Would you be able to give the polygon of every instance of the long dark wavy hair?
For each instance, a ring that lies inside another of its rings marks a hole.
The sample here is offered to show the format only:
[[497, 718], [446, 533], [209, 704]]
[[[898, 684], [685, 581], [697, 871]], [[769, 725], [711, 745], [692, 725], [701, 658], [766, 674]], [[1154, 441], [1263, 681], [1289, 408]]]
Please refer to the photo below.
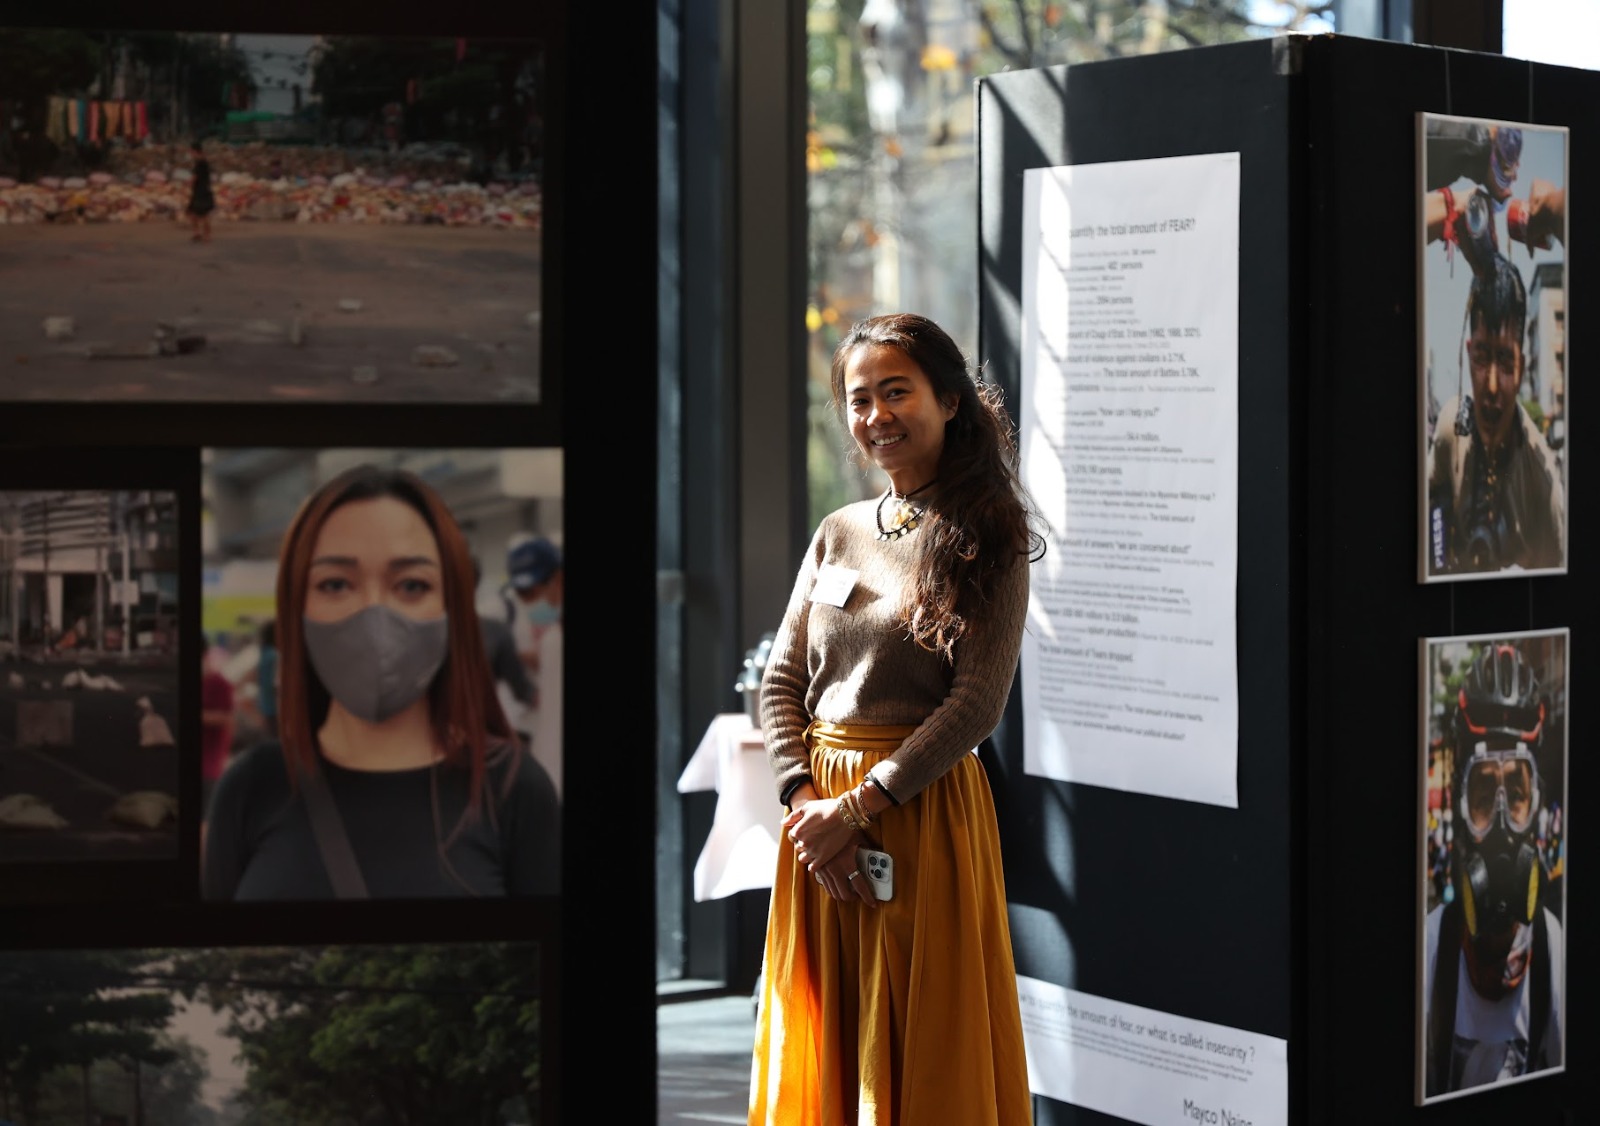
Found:
[[1020, 456], [1013, 423], [1004, 406], [1001, 389], [973, 374], [958, 346], [938, 324], [917, 314], [901, 313], [869, 318], [853, 325], [834, 351], [831, 370], [832, 403], [848, 435], [846, 368], [854, 352], [862, 346], [883, 346], [897, 349], [925, 373], [939, 402], [956, 401], [955, 414], [946, 424], [937, 474], [937, 500], [917, 537], [916, 579], [903, 610], [909, 634], [918, 644], [951, 659], [956, 644], [967, 631], [969, 618], [991, 600], [998, 583], [1019, 554], [1034, 562], [1044, 555], [1043, 521], [1019, 476]]

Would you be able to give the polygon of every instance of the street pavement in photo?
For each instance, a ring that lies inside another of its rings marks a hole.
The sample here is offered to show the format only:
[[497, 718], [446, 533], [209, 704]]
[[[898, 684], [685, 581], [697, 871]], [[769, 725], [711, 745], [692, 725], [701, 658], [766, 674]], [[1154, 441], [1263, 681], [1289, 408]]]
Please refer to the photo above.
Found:
[[0, 401], [97, 401], [531, 403], [539, 401], [540, 255], [537, 231], [433, 225], [237, 221], [215, 223], [212, 242], [192, 243], [187, 225], [176, 223], [58, 223], [0, 226]]

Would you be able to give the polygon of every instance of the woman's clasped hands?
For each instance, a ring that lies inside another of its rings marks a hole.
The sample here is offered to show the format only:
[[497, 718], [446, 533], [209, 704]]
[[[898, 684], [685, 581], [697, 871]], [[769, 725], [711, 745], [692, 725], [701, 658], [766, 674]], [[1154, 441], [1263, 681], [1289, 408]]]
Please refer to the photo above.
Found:
[[796, 799], [791, 811], [782, 822], [782, 828], [794, 846], [797, 858], [811, 873], [814, 879], [836, 900], [847, 901], [855, 900], [875, 908], [878, 902], [858, 864], [856, 853], [857, 847], [870, 847], [873, 843], [861, 832], [847, 825], [834, 800], [814, 796], [806, 800]]

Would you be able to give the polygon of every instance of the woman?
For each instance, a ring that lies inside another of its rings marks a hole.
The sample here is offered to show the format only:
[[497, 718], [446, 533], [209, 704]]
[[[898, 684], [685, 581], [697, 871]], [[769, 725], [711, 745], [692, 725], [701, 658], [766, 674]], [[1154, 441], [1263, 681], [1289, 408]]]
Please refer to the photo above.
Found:
[[[997, 389], [972, 379], [958, 347], [935, 323], [902, 313], [857, 323], [834, 352], [832, 397], [861, 457], [889, 478], [882, 497], [846, 506], [824, 518], [807, 552], [769, 658], [761, 694], [761, 719], [785, 817], [768, 931], [749, 1115], [751, 1126], [921, 1125], [1016, 1126], [1032, 1120], [994, 804], [975, 749], [1000, 720], [1017, 666], [1029, 591], [1028, 562], [1043, 545], [1018, 476], [1016, 447]], [[880, 902], [856, 849], [865, 846], [890, 854], [893, 898]]]
[[413, 474], [359, 466], [335, 477], [303, 503], [284, 538], [276, 581], [279, 739], [243, 754], [219, 780], [208, 812], [204, 854], [204, 894], [211, 899], [399, 898], [547, 894], [558, 889], [560, 830], [558, 804], [549, 777], [515, 742], [498, 702], [477, 621], [469, 549], [452, 516], [434, 491]]
[[193, 228], [192, 241], [208, 243], [211, 239], [211, 213], [215, 207], [211, 178], [211, 169], [200, 143], [196, 142], [191, 145], [193, 163], [191, 193], [187, 208]]

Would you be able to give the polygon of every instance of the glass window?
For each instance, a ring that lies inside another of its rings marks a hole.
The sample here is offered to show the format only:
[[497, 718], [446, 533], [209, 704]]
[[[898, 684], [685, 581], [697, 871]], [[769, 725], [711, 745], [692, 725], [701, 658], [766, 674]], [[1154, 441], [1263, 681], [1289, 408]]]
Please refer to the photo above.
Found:
[[1593, 0], [1505, 0], [1502, 11], [1502, 53], [1508, 57], [1532, 61], [1590, 69], [1600, 66], [1600, 56], [1595, 45], [1600, 39], [1600, 5]]
[[1135, 3], [1128, 0], [1017, 0], [1002, 4], [973, 0], [811, 0], [807, 13], [809, 349], [808, 480], [812, 523], [840, 504], [874, 495], [882, 485], [875, 476], [851, 469], [843, 454], [848, 442], [832, 414], [828, 384], [831, 353], [852, 322], [890, 311], [918, 311], [936, 320], [974, 358], [977, 340], [977, 198], [973, 79], [1000, 71], [1043, 67], [1225, 42], [1289, 31], [1330, 32], [1332, 4], [1275, 0], [1212, 0], [1206, 3]]

